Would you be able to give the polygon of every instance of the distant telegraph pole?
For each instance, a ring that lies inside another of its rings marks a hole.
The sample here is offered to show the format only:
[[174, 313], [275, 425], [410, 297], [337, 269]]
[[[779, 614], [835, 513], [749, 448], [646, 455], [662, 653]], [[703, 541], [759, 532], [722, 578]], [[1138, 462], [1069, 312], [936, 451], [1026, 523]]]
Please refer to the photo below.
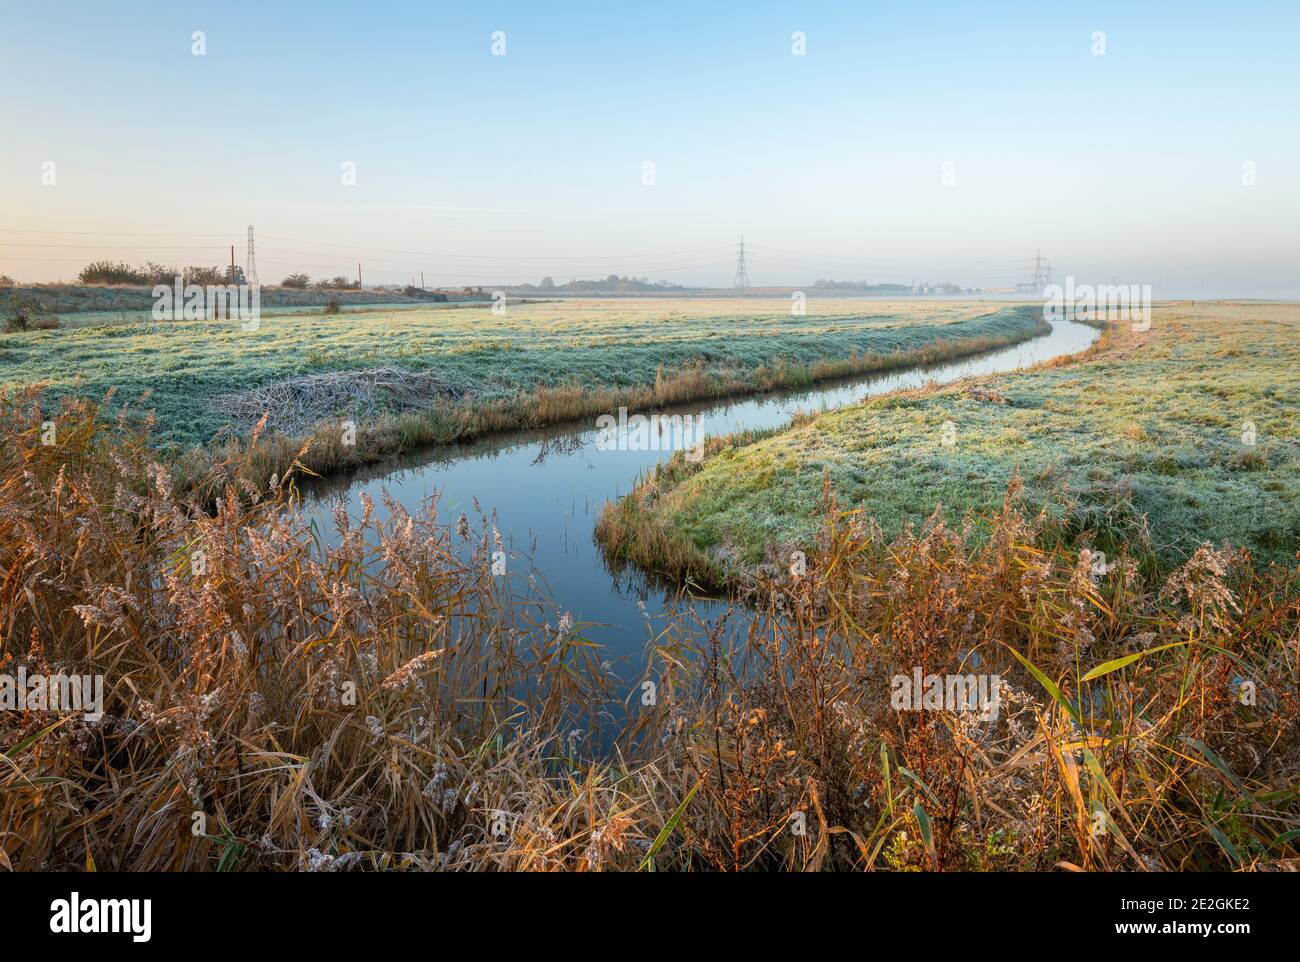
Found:
[[740, 291], [749, 291], [750, 283], [745, 257], [745, 248], [743, 234], [740, 241], [736, 271], [733, 285], [735, 290]]
[[[236, 282], [235, 267], [235, 247], [232, 243], [231, 248], [231, 260], [229, 273], [227, 283], [233, 286]], [[226, 307], [227, 313], [229, 317], [230, 306], [228, 302]]]
[[362, 284], [362, 279], [361, 264], [359, 261], [357, 266], [358, 276], [358, 288], [361, 288]]

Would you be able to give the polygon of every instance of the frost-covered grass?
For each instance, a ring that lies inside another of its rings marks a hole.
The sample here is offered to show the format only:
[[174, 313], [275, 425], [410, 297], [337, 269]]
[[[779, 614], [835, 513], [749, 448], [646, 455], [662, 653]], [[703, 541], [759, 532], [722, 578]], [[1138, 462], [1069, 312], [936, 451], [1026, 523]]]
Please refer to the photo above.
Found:
[[[924, 520], [941, 504], [950, 517], [990, 513], [999, 506], [1014, 472], [1021, 474], [1029, 506], [1050, 509], [1067, 539], [1109, 551], [1145, 543], [1152, 558], [1169, 564], [1188, 557], [1201, 542], [1232, 542], [1266, 559], [1292, 558], [1300, 537], [1300, 305], [1207, 305], [1158, 307], [1149, 333], [1113, 330], [1100, 350], [1083, 360], [931, 390], [898, 393], [804, 420], [774, 435], [722, 444], [700, 467], [675, 465], [608, 514], [603, 529], [614, 541], [651, 554], [637, 559], [653, 566], [679, 567], [688, 558], [758, 564], [794, 547], [810, 546], [820, 520], [824, 483], [844, 505], [862, 504], [889, 537]], [[1242, 442], [1253, 423], [1255, 444]]]
[[[993, 304], [940, 302], [909, 304], [840, 299], [810, 300], [807, 316], [793, 317], [785, 300], [731, 300], [579, 301], [510, 305], [501, 316], [484, 307], [453, 309], [353, 310], [340, 315], [264, 315], [259, 331], [245, 333], [237, 321], [143, 322], [0, 335], [0, 387], [13, 388], [45, 381], [47, 405], [70, 393], [97, 399], [116, 388], [115, 401], [157, 412], [156, 442], [186, 446], [209, 443], [231, 421], [215, 401], [225, 396], [308, 375], [392, 367], [438, 375], [458, 409], [511, 402], [521, 412], [510, 417], [526, 424], [529, 394], [559, 388], [587, 393], [648, 388], [689, 370], [696, 391], [723, 393], [810, 381], [818, 376], [889, 366], [925, 354], [949, 354], [1024, 339], [1038, 330], [1029, 314]], [[848, 370], [816, 370], [826, 362], [852, 362]], [[499, 417], [492, 427], [512, 426]]]

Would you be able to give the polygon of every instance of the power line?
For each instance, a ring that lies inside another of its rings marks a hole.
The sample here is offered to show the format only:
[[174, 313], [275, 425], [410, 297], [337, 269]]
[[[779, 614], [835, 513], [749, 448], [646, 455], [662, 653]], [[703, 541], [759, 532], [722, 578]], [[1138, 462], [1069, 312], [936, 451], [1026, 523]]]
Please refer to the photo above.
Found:
[[[929, 274], [967, 283], [978, 281], [1012, 283], [1023, 290], [1040, 291], [1053, 280], [1053, 265], [1038, 251], [1029, 260], [995, 256], [930, 259], [911, 257], [808, 253], [747, 243], [742, 236], [738, 247], [723, 245], [646, 253], [590, 255], [526, 255], [457, 253], [388, 248], [281, 237], [281, 241], [304, 245], [306, 249], [268, 247], [274, 263], [291, 263], [289, 258], [303, 258], [315, 270], [325, 263], [352, 263], [359, 252], [397, 255], [368, 263], [368, 273], [409, 276], [414, 269], [433, 267], [452, 282], [492, 283], [539, 273], [580, 274], [600, 262], [618, 262], [617, 269], [632, 276], [713, 270], [730, 262], [716, 260], [681, 262], [682, 256], [736, 250], [733, 288], [744, 291], [751, 287], [747, 258], [754, 249], [766, 253], [768, 260], [784, 265], [781, 270], [817, 272], [822, 277], [858, 271], [868, 274]], [[80, 238], [233, 238], [230, 232], [73, 231], [0, 226], [0, 234], [14, 238], [0, 241], [0, 249], [82, 250], [192, 252], [225, 250], [226, 244], [119, 244], [115, 242], [81, 243]], [[258, 278], [253, 227], [248, 225], [246, 277], [252, 282]], [[25, 262], [76, 263], [74, 258], [2, 257], [7, 261]]]
[[[196, 245], [119, 245], [115, 244], [110, 247], [115, 250], [207, 250], [222, 249], [228, 245], [222, 244]], [[104, 243], [92, 244], [49, 244], [18, 242], [0, 242], [0, 247], [13, 247], [47, 249], [100, 249], [105, 247]]]
[[1049, 261], [1041, 256], [1041, 250], [1037, 250], [1032, 262], [1033, 268], [1032, 277], [1029, 281], [1017, 283], [1017, 291], [1024, 293], [1032, 293], [1036, 295], [1041, 295], [1047, 286], [1052, 283], [1053, 269]]
[[[516, 255], [453, 253], [372, 247], [362, 245], [348, 244], [348, 249], [421, 257], [475, 260], [524, 260], [556, 263], [564, 261], [588, 261], [599, 260], [612, 261], [654, 257], [667, 257], [693, 253], [713, 252], [731, 249], [731, 245], [724, 245], [673, 251], [631, 253], [623, 255]], [[315, 241], [263, 234], [264, 239], [284, 241], [309, 245], [333, 244], [327, 241]]]
[[0, 228], [0, 232], [9, 233], [40, 234], [47, 234], [71, 236], [93, 236], [164, 237], [229, 237], [231, 232], [154, 233], [146, 232], [129, 232], [63, 231], [39, 229]]
[[[501, 283], [509, 285], [535, 279], [536, 273], [525, 274], [521, 271], [503, 271], [491, 274], [484, 273], [466, 274], [441, 271], [445, 279], [443, 286], [455, 286], [468, 283], [484, 286], [495, 283]], [[305, 270], [309, 273], [327, 273], [337, 270], [342, 260], [312, 262], [304, 266], [301, 261], [272, 259], [268, 262], [278, 266], [283, 265], [289, 269]], [[409, 278], [412, 268], [399, 262], [366, 262], [367, 276], [380, 275]], [[634, 270], [628, 273], [634, 276], [638, 273], [652, 273], [661, 275], [717, 268], [730, 265], [731, 261], [712, 262], [678, 266], [643, 272]], [[518, 281], [509, 280], [512, 275], [523, 279]], [[263, 248], [263, 255], [267, 252], [268, 248]], [[267, 259], [263, 256], [263, 262], [268, 263]]]
[[246, 276], [246, 283], [254, 287], [258, 284], [254, 246], [254, 227], [250, 224], [247, 229], [247, 250], [245, 274]]
[[739, 291], [747, 291], [750, 286], [750, 281], [747, 269], [745, 255], [745, 245], [743, 235], [740, 240], [736, 271], [734, 281], [734, 288]]
[[[520, 260], [556, 263], [568, 261], [614, 261], [660, 257], [672, 257], [694, 253], [719, 252], [732, 249], [730, 244], [669, 251], [595, 255], [529, 255], [458, 253], [376, 247], [351, 243], [338, 243], [328, 240], [313, 240], [263, 234], [263, 238], [313, 246], [343, 248], [350, 252], [358, 251], [396, 254], [408, 256], [465, 260]], [[0, 227], [0, 233], [47, 234], [56, 236], [155, 237], [232, 237], [234, 232], [180, 233], [65, 231]], [[15, 242], [12, 246], [67, 246], [90, 247], [99, 245], [42, 245]], [[123, 249], [164, 249], [162, 245], [140, 245]], [[302, 251], [307, 254], [330, 254], [332, 251]], [[173, 249], [201, 249], [178, 247]]]

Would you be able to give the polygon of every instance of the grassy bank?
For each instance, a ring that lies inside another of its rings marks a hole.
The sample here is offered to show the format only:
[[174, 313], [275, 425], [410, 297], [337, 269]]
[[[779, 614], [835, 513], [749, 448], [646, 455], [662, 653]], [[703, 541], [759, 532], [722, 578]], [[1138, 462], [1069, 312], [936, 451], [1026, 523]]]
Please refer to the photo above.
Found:
[[[72, 283], [18, 285], [0, 288], [0, 318], [7, 317], [17, 304], [35, 305], [40, 312], [61, 315], [100, 315], [106, 319], [116, 316], [126, 315], [147, 319], [154, 304], [153, 285], [97, 285]], [[429, 295], [407, 294], [400, 290], [308, 289], [287, 288], [267, 285], [261, 289], [262, 308], [285, 310], [323, 307], [331, 297], [344, 305], [380, 305], [401, 304], [418, 305], [429, 302]]]
[[[45, 383], [47, 405], [69, 395], [99, 399], [113, 389], [115, 401], [156, 416], [155, 443], [200, 465], [214, 448], [222, 457], [242, 448], [259, 418], [268, 416], [258, 453], [265, 478], [287, 467], [306, 442], [304, 462], [317, 472], [373, 461], [397, 452], [494, 431], [592, 417], [624, 405], [637, 408], [799, 385], [826, 378], [933, 361], [1017, 342], [1042, 332], [1042, 323], [1025, 310], [972, 304], [874, 305], [867, 315], [860, 302], [815, 302], [807, 316], [793, 317], [770, 301], [734, 302], [581, 302], [511, 305], [503, 316], [484, 311], [415, 310], [266, 318], [257, 332], [242, 332], [236, 322], [191, 321], [16, 333], [0, 337], [0, 387]], [[344, 436], [343, 421], [355, 423], [355, 435]]]
[[[988, 515], [998, 506], [1014, 473], [1023, 481], [1026, 510], [1046, 510], [1062, 540], [1113, 554], [1123, 546], [1163, 569], [1185, 561], [1203, 541], [1248, 547], [1261, 560], [1289, 560], [1300, 533], [1300, 369], [1300, 306], [1231, 304], [1158, 307], [1148, 333], [1112, 329], [1102, 346], [1083, 360], [929, 390], [898, 393], [801, 421], [770, 437], [721, 440], [699, 466], [675, 461], [617, 505], [607, 507], [598, 532], [615, 554], [657, 570], [717, 581], [729, 570], [781, 564], [791, 550], [812, 550], [825, 488], [846, 505], [862, 505], [888, 537], [925, 520], [941, 505], [952, 517]], [[1242, 442], [1253, 426], [1254, 444]]]
[[[0, 866], [20, 870], [1018, 870], [1280, 870], [1297, 865], [1300, 824], [1296, 638], [1300, 573], [1283, 567], [1261, 573], [1233, 551], [1204, 548], [1166, 580], [1153, 580], [1121, 553], [1114, 570], [1097, 576], [1090, 557], [1047, 545], [1014, 484], [983, 542], [938, 521], [887, 542], [865, 514], [825, 501], [807, 574], [761, 585], [751, 628], [730, 638], [717, 626], [670, 618], [647, 629], [652, 662], [645, 679], [613, 679], [598, 647], [520, 571], [507, 580], [491, 575], [492, 529], [481, 519], [438, 519], [433, 508], [383, 522], [338, 516], [338, 543], [325, 544], [283, 487], [255, 490], [243, 462], [216, 466], [210, 485], [224, 491], [215, 514], [177, 494], [147, 435], [83, 405], [66, 405], [47, 444], [35, 395], [0, 402], [0, 676], [71, 674], [103, 677], [103, 717], [35, 700], [0, 713]], [[895, 679], [913, 673], [994, 673], [997, 711], [985, 719], [960, 706], [896, 703]], [[634, 708], [614, 754], [594, 751], [596, 727], [620, 704]]]

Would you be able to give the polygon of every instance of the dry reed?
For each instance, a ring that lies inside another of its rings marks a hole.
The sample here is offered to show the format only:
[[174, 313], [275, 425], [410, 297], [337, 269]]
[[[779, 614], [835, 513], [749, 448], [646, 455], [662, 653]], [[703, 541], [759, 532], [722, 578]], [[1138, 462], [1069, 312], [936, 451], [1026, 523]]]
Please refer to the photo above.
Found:
[[[674, 869], [1275, 869], [1295, 865], [1300, 824], [1296, 782], [1299, 572], [1256, 568], [1244, 553], [1205, 545], [1186, 566], [1152, 581], [1125, 555], [1097, 573], [1087, 552], [1052, 545], [1041, 519], [1022, 516], [1015, 484], [980, 542], [939, 517], [889, 543], [861, 511], [844, 511], [826, 494], [823, 527], [804, 574], [752, 583], [748, 608], [716, 623], [671, 620], [653, 640], [649, 673], [659, 698], [634, 709], [609, 751], [595, 751], [602, 717], [629, 697], [576, 627], [534, 591], [490, 575], [491, 520], [443, 522], [432, 503], [414, 516], [391, 504], [392, 521], [338, 517], [330, 544], [304, 522], [290, 475], [258, 489], [245, 459], [217, 465], [201, 489], [220, 492], [211, 511], [178, 494], [140, 429], [100, 423], [93, 404], [68, 402], [55, 419], [56, 443], [46, 445], [35, 391], [0, 403], [0, 672], [81, 672], [105, 677], [104, 718], [38, 708], [0, 712], [0, 863], [17, 870]], [[918, 667], [930, 672], [997, 672], [1003, 709], [994, 723], [946, 708], [898, 712], [890, 702], [890, 678]]]

